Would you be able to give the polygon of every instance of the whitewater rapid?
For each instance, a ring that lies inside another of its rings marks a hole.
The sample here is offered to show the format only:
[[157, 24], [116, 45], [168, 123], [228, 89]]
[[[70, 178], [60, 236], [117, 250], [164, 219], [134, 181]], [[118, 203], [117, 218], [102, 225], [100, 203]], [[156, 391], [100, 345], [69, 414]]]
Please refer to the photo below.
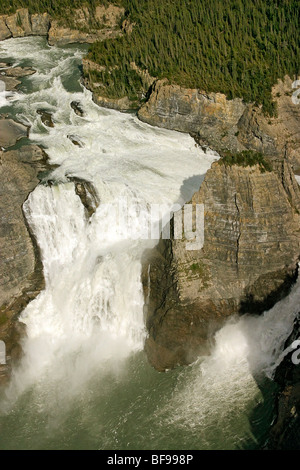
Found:
[[[1, 112], [11, 109], [18, 120], [30, 126], [30, 139], [45, 148], [51, 163], [57, 166], [32, 193], [24, 205], [24, 212], [41, 250], [46, 286], [39, 296], [27, 306], [20, 318], [27, 326], [27, 337], [23, 342], [24, 358], [19, 369], [15, 371], [8, 393], [10, 403], [18, 399], [29, 390], [34, 390], [29, 414], [55, 414], [55, 426], [71, 406], [71, 397], [84, 396], [84, 410], [93, 392], [96, 397], [100, 386], [90, 391], [87, 385], [93, 377], [107, 377], [107, 371], [116, 373], [118, 390], [127, 384], [118, 378], [125, 372], [124, 361], [142, 352], [146, 333], [143, 312], [143, 295], [141, 279], [141, 259], [145, 249], [153, 247], [157, 241], [149, 239], [149, 224], [158, 223], [163, 213], [153, 222], [151, 208], [153, 204], [166, 208], [184, 204], [200, 186], [207, 170], [218, 157], [214, 152], [204, 153], [188, 135], [151, 127], [139, 121], [136, 116], [100, 108], [93, 102], [91, 93], [79, 85], [79, 67], [84, 50], [75, 47], [62, 49], [47, 46], [45, 40], [38, 38], [24, 38], [5, 41], [0, 46], [0, 56], [17, 64], [33, 66], [38, 72], [23, 81], [22, 91], [10, 94], [0, 90]], [[166, 378], [155, 372], [147, 372], [153, 381], [151, 415], [162, 434], [164, 429], [186, 430], [184, 436], [195, 434], [195, 440], [202, 438], [202, 447], [211, 447], [216, 428], [224, 427], [223, 443], [232, 448], [237, 442], [235, 416], [241, 416], [241, 422], [246, 422], [254, 401], [261, 400], [256, 378], [260, 373], [270, 378], [282, 356], [284, 342], [292, 329], [300, 299], [299, 280], [289, 296], [264, 315], [231, 319], [215, 336], [211, 355], [198, 360], [173, 378], [175, 373], [166, 374]], [[75, 189], [74, 178], [92, 183], [100, 203], [93, 215], [89, 218]], [[135, 368], [130, 379], [139, 391], [135, 403], [137, 411], [142, 400], [147, 403], [150, 385], [143, 375], [144, 363], [138, 372]], [[119, 432], [135, 413], [129, 404], [129, 411], [122, 408], [124, 423], [120, 417], [114, 422], [112, 436]], [[41, 109], [51, 112], [55, 128], [45, 127], [37, 111]], [[84, 112], [84, 117], [77, 116], [71, 106], [72, 101], [79, 102]], [[166, 379], [172, 383], [163, 397], [159, 391]], [[74, 136], [83, 146], [75, 146], [67, 136]], [[140, 380], [145, 382], [144, 391], [140, 390]], [[148, 415], [143, 418], [149, 429]], [[89, 427], [94, 420], [89, 416]], [[139, 429], [136, 420], [132, 426]]]

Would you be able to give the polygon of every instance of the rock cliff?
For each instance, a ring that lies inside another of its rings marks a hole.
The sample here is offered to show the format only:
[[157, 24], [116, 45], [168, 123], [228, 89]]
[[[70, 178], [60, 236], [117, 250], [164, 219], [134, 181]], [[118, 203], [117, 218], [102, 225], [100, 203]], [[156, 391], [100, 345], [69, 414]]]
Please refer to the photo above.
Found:
[[247, 106], [239, 99], [228, 101], [224, 95], [217, 93], [206, 93], [196, 89], [189, 89], [183, 88], [177, 85], [169, 85], [167, 80], [159, 80], [154, 85], [148, 101], [143, 105], [139, 111], [138, 115], [141, 120], [150, 124], [179, 131], [191, 133], [196, 136], [198, 140], [208, 145], [218, 151], [228, 149], [234, 151], [241, 151], [244, 147], [239, 142], [236, 136], [238, 129], [238, 124]]
[[[0, 286], [0, 339], [6, 343], [8, 364], [18, 359], [20, 355], [20, 335], [24, 334], [24, 329], [21, 323], [16, 321], [17, 317], [25, 307], [40, 291], [44, 286], [44, 280], [38, 248], [23, 215], [22, 206], [29, 194], [39, 182], [38, 173], [47, 169], [46, 154], [38, 147], [34, 145], [26, 145], [17, 150], [0, 151], [0, 177], [1, 181], [0, 196], [0, 212], [1, 216], [0, 233], [0, 269], [1, 273]], [[1, 367], [0, 380], [5, 378], [10, 369]]]
[[273, 170], [262, 172], [258, 165], [252, 167], [228, 166], [221, 162], [214, 163], [208, 172], [200, 189], [193, 197], [191, 204], [196, 210], [196, 205], [204, 204], [204, 246], [200, 249], [187, 250], [187, 239], [160, 240], [156, 250], [145, 255], [143, 280], [145, 292], [147, 325], [149, 333], [145, 348], [151, 364], [159, 370], [163, 370], [192, 361], [205, 349], [212, 333], [219, 328], [227, 317], [234, 314], [249, 312], [259, 313], [270, 307], [283, 295], [287, 293], [297, 271], [297, 263], [300, 252], [300, 191], [288, 160], [272, 159]]
[[47, 13], [35, 14], [30, 14], [27, 8], [21, 8], [11, 15], [0, 15], [0, 40], [11, 38], [31, 36], [46, 36], [50, 45], [64, 45], [72, 43], [89, 43], [107, 38], [112, 38], [122, 34], [121, 19], [125, 12], [123, 8], [113, 5], [106, 6], [97, 6], [93, 16], [87, 8], [77, 9], [71, 12], [66, 12], [66, 16], [69, 24], [50, 17]]
[[36, 14], [30, 15], [27, 8], [23, 8], [18, 10], [15, 14], [11, 15], [0, 15], [0, 40], [7, 39], [13, 37], [22, 37], [36, 35], [47, 36], [50, 25], [50, 18], [47, 13], [41, 14]]
[[276, 370], [275, 379], [279, 386], [279, 393], [277, 397], [277, 417], [272, 427], [267, 445], [267, 448], [273, 450], [299, 450], [300, 446], [300, 435], [299, 431], [300, 421], [300, 365], [293, 362], [292, 357], [295, 353], [297, 362], [300, 358], [300, 353], [299, 342], [297, 349], [291, 347], [295, 341], [300, 340], [300, 313], [294, 323], [294, 329], [290, 336], [287, 340], [285, 346], [286, 349], [290, 348], [291, 350], [285, 357], [282, 362]]
[[0, 119], [0, 147], [5, 148], [13, 146], [18, 140], [24, 137], [28, 136], [28, 128], [22, 124], [18, 123], [11, 119]]

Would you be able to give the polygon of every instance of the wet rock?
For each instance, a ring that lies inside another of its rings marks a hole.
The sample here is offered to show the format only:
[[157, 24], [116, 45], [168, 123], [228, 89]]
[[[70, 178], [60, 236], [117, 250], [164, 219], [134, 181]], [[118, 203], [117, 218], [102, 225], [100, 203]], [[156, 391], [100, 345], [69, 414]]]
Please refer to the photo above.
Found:
[[80, 103], [81, 102], [72, 101], [71, 103], [71, 107], [78, 116], [82, 117], [84, 116], [84, 112]]
[[47, 111], [41, 109], [37, 110], [37, 112], [41, 117], [41, 120], [44, 125], [51, 128], [54, 128], [54, 123], [52, 118], [52, 114]]
[[0, 119], [0, 146], [4, 148], [10, 147], [16, 144], [17, 141], [24, 137], [27, 137], [29, 128], [21, 124], [16, 122], [11, 119]]
[[31, 17], [31, 22], [32, 28], [31, 35], [47, 36], [50, 26], [50, 16], [46, 13], [42, 13], [44, 14], [32, 14]]

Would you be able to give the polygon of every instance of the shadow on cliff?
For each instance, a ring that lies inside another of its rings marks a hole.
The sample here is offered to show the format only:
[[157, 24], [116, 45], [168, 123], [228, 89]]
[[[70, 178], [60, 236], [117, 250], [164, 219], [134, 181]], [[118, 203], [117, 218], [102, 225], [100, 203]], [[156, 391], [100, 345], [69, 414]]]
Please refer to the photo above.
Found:
[[192, 197], [195, 193], [199, 191], [201, 185], [204, 180], [205, 176], [205, 174], [200, 174], [202, 175], [194, 175], [184, 180], [181, 186], [180, 191], [180, 197], [177, 202], [178, 203], [182, 205], [186, 203], [191, 201]]

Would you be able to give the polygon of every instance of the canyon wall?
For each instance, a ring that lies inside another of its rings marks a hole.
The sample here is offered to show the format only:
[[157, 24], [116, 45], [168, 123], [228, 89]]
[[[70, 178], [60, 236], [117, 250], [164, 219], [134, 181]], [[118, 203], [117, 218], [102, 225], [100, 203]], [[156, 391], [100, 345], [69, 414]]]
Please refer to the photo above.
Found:
[[273, 171], [262, 171], [258, 164], [252, 167], [228, 166], [221, 161], [213, 164], [207, 173], [199, 191], [195, 193], [190, 204], [195, 208], [199, 204], [204, 204], [204, 246], [200, 249], [187, 249], [188, 240], [183, 237], [179, 239], [161, 240], [155, 250], [145, 254], [143, 280], [145, 293], [147, 326], [149, 334], [145, 347], [150, 363], [160, 371], [193, 361], [198, 355], [206, 350], [210, 338], [229, 316], [248, 312], [257, 314], [274, 305], [289, 289], [296, 275], [300, 249], [300, 191], [288, 161], [272, 158]]

